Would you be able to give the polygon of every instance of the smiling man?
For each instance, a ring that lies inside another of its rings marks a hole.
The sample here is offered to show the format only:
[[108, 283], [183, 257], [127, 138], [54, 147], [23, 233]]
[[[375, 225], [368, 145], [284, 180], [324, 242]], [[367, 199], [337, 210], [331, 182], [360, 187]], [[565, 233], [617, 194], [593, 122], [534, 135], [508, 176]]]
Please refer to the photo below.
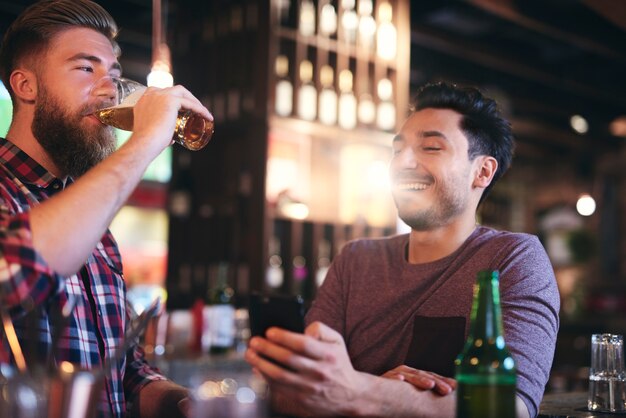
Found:
[[[121, 76], [116, 39], [117, 27], [111, 16], [100, 5], [88, 0], [43, 0], [26, 9], [5, 32], [0, 55], [0, 73], [14, 104], [14, 114], [6, 139], [0, 139], [0, 304], [10, 312], [21, 343], [36, 347], [29, 361], [33, 371], [49, 357], [54, 363], [69, 362], [86, 369], [101, 369], [123, 343], [129, 317], [125, 285], [118, 248], [108, 228], [111, 220], [137, 185], [149, 163], [171, 144], [178, 111], [187, 108], [212, 120], [211, 113], [182, 85], [164, 89], [148, 89], [134, 108], [134, 133], [117, 151], [112, 128], [101, 124], [93, 114], [95, 110], [111, 105], [115, 94], [112, 78]], [[110, 364], [97, 412], [102, 417], [123, 417], [132, 404], [132, 417], [182, 417], [187, 391], [167, 380], [145, 362], [142, 349], [134, 345], [121, 361]], [[55, 314], [67, 305], [69, 299], [76, 302], [68, 323], [53, 348], [51, 334], [56, 324]], [[0, 340], [0, 364], [14, 363], [6, 339]]]
[[551, 366], [558, 327], [559, 296], [552, 268], [540, 241], [532, 235], [499, 231], [476, 224], [476, 212], [479, 204], [510, 165], [513, 151], [513, 139], [509, 123], [498, 112], [496, 103], [473, 88], [462, 88], [442, 83], [424, 86], [417, 94], [413, 111], [393, 140], [393, 155], [390, 165], [393, 194], [400, 218], [412, 228], [409, 234], [380, 239], [365, 239], [348, 243], [335, 259], [306, 319], [308, 325], [303, 336], [272, 327], [264, 338], [254, 337], [246, 354], [247, 361], [266, 377], [272, 389], [274, 407], [283, 412], [304, 416], [455, 417], [454, 359], [461, 350], [469, 329], [473, 285], [479, 270], [499, 270], [505, 339], [518, 365], [517, 417], [536, 416]]

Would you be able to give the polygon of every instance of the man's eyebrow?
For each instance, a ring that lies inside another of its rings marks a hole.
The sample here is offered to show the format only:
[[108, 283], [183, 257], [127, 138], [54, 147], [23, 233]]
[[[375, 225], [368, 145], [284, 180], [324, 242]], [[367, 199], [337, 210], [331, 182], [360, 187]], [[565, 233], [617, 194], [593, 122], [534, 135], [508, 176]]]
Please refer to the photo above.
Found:
[[[77, 53], [68, 59], [67, 61], [72, 61], [85, 60], [90, 61], [94, 63], [100, 64], [103, 62], [102, 61], [99, 57], [85, 53]], [[114, 62], [111, 66], [110, 70], [117, 70], [121, 73], [122, 69], [121, 64], [120, 66], [119, 62]]]
[[439, 137], [447, 141], [449, 141], [445, 134], [439, 131], [433, 130], [429, 131], [421, 131], [417, 133], [417, 136], [420, 137], [424, 138], [431, 137]]

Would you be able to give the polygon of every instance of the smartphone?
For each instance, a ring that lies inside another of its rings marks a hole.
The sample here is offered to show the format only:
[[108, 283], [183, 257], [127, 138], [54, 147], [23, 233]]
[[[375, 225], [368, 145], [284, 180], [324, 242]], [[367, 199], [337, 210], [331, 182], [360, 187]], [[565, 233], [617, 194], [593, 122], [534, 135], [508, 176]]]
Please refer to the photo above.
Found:
[[256, 293], [250, 295], [249, 313], [250, 327], [252, 336], [264, 336], [268, 328], [275, 326], [294, 332], [303, 333], [305, 328], [304, 321], [305, 309], [302, 297], [295, 296], [263, 295]]

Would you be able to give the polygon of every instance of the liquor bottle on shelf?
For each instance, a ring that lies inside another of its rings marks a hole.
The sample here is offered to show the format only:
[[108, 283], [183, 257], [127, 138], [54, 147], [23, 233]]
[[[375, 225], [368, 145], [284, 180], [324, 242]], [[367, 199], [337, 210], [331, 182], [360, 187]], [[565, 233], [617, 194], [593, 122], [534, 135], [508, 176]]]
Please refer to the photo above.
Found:
[[282, 259], [280, 255], [280, 241], [278, 237], [274, 236], [269, 239], [269, 264], [266, 271], [265, 280], [267, 286], [271, 288], [277, 288], [281, 287], [284, 281], [284, 271], [282, 265]]
[[376, 107], [371, 95], [367, 93], [364, 93], [359, 96], [358, 105], [358, 118], [359, 122], [365, 125], [369, 125], [375, 122], [376, 118]]
[[194, 180], [191, 171], [191, 157], [188, 152], [178, 154], [178, 174], [172, 182], [170, 187], [169, 200], [168, 204], [170, 215], [182, 219], [187, 219], [191, 214], [193, 206]]
[[286, 55], [278, 55], [275, 64], [275, 71], [277, 78], [275, 90], [275, 112], [280, 116], [289, 116], [292, 114], [293, 106], [293, 86], [288, 77], [289, 69], [289, 61]]
[[380, 58], [386, 60], [392, 60], [396, 58], [397, 48], [397, 31], [392, 22], [393, 10], [391, 4], [386, 1], [380, 4], [378, 13], [379, 23], [377, 34], [377, 53]]
[[380, 129], [389, 131], [394, 129], [396, 124], [396, 109], [392, 100], [393, 96], [393, 83], [387, 78], [383, 78], [378, 82], [377, 89], [377, 93], [380, 100], [377, 111], [376, 122], [377, 125]]
[[298, 90], [298, 105], [297, 110], [299, 118], [306, 120], [313, 120], [316, 118], [317, 100], [317, 92], [315, 87], [312, 82], [313, 78], [313, 66], [311, 62], [307, 60], [303, 60], [300, 64], [300, 69], [299, 73], [301, 82], [301, 85]]
[[497, 271], [480, 271], [477, 276], [477, 281], [474, 288], [474, 296], [471, 314], [470, 331], [464, 347], [455, 361], [458, 386], [457, 393], [457, 407], [456, 416], [460, 418], [502, 418], [515, 417], [516, 389], [516, 366], [504, 340], [499, 291], [499, 276]]
[[372, 0], [359, 0], [358, 5], [359, 24], [358, 29], [358, 35], [359, 45], [363, 50], [367, 50], [369, 51], [373, 49], [375, 45], [376, 22], [372, 15], [373, 6]]
[[303, 36], [311, 36], [315, 34], [316, 14], [315, 7], [312, 1], [308, 0], [303, 0], [300, 5], [299, 26], [299, 33]]
[[302, 295], [305, 291], [304, 286], [306, 285], [306, 281], [308, 277], [308, 272], [307, 265], [305, 257], [299, 255], [294, 257], [292, 263], [293, 267], [294, 293], [298, 295]]
[[322, 90], [319, 96], [319, 121], [327, 125], [334, 125], [337, 121], [337, 94], [333, 85], [334, 75], [334, 71], [332, 67], [325, 65], [320, 70], [320, 82], [322, 86]]
[[335, 8], [331, 0], [327, 3], [323, 5], [321, 9], [319, 23], [319, 33], [327, 37], [331, 37], [336, 33], [337, 29], [337, 13]]
[[345, 129], [352, 129], [356, 126], [357, 120], [357, 102], [352, 90], [353, 84], [353, 76], [351, 71], [346, 69], [341, 71], [339, 77], [339, 86], [341, 93], [339, 99], [338, 115], [339, 125], [340, 126]]
[[317, 269], [315, 276], [315, 283], [318, 288], [323, 284], [330, 266], [330, 250], [331, 248], [329, 240], [324, 239], [319, 242], [318, 246], [318, 250]]
[[278, 19], [281, 26], [291, 28], [295, 28], [294, 9], [295, 9], [292, 4], [292, 0], [277, 0], [277, 5]]
[[229, 267], [228, 263], [222, 262], [217, 267], [216, 283], [214, 287], [210, 287], [207, 292], [206, 304], [203, 318], [206, 323], [204, 327], [202, 346], [204, 347], [208, 346], [211, 354], [223, 354], [230, 350], [234, 344], [234, 315], [235, 311], [233, 303], [234, 292], [232, 288], [228, 286], [228, 271]]
[[355, 43], [359, 22], [357, 14], [355, 10], [355, 0], [341, 0], [341, 6], [343, 10], [342, 14], [341, 23], [343, 30], [345, 40], [349, 43]]

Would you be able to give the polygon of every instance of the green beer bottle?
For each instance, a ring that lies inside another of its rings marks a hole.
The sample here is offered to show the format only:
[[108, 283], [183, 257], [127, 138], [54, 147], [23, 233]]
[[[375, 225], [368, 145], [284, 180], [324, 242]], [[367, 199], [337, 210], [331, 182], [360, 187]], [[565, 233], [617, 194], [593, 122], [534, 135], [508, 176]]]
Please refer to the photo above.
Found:
[[499, 292], [499, 276], [497, 271], [480, 271], [477, 276], [477, 282], [474, 287], [470, 332], [463, 349], [455, 361], [458, 386], [457, 393], [457, 418], [514, 418], [516, 409], [516, 365], [504, 341]]

